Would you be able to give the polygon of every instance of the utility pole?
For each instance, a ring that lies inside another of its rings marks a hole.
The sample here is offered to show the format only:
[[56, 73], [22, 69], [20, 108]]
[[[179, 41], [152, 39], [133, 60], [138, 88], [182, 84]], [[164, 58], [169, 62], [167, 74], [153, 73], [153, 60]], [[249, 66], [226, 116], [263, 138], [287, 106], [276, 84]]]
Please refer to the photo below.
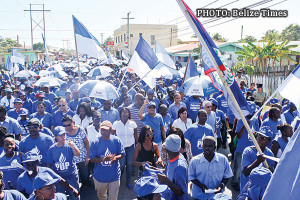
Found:
[[129, 56], [130, 54], [130, 44], [129, 39], [130, 41], [129, 28], [129, 21], [130, 19], [134, 19], [135, 18], [130, 18], [129, 16], [131, 12], [129, 12], [128, 14], [127, 12], [127, 17], [125, 18], [121, 18], [123, 19], [127, 19], [127, 40], [129, 52]]
[[243, 35], [243, 24], [241, 27], [241, 41], [242, 43]]
[[105, 44], [103, 43], [103, 39], [104, 33], [100, 33], [101, 37], [101, 45]]
[[64, 42], [67, 42], [67, 51], [68, 49], [68, 45], [69, 39], [68, 38], [66, 39], [60, 40], [63, 41], [63, 53], [65, 54], [65, 44], [64, 46], [65, 43]]
[[[33, 32], [36, 27], [39, 27], [44, 33], [44, 39], [46, 44], [45, 24], [45, 12], [49, 12], [52, 10], [45, 10], [44, 7], [45, 7], [44, 4], [30, 4], [30, 9], [28, 10], [23, 10], [25, 11], [29, 11], [30, 13], [31, 30], [31, 39], [32, 51], [33, 49]], [[33, 19], [32, 14], [32, 12], [42, 12], [43, 14], [43, 19], [38, 22], [36, 21], [38, 20]], [[42, 9], [32, 9], [32, 6], [42, 6]], [[43, 24], [41, 27], [40, 23], [43, 22]], [[34, 28], [33, 26], [33, 21], [35, 24]]]

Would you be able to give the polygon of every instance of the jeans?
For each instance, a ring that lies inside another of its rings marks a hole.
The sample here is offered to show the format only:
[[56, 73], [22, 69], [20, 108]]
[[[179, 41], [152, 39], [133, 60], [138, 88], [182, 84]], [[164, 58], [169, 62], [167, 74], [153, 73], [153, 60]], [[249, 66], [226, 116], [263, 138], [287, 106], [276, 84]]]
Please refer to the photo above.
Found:
[[77, 167], [79, 171], [79, 177], [81, 182], [84, 187], [85, 185], [86, 187], [87, 183], [89, 176], [88, 165], [85, 165], [85, 164], [84, 160], [83, 162], [77, 163]]
[[[69, 194], [69, 199], [72, 200], [78, 200], [81, 198], [73, 196], [73, 191], [68, 190], [59, 184], [56, 184], [56, 192], [63, 193], [67, 192], [66, 193], [68, 196]], [[74, 176], [67, 178], [64, 177], [65, 180], [73, 187], [79, 192], [79, 180], [78, 175], [74, 175]]]
[[241, 167], [242, 154], [243, 153], [235, 152], [234, 162], [233, 171], [234, 176], [232, 178], [232, 184], [235, 185], [235, 184], [239, 184], [240, 181]]
[[[114, 182], [104, 183], [98, 181], [94, 178], [93, 177], [94, 181], [95, 187], [97, 194], [98, 199], [101, 200], [117, 200], [119, 191], [120, 184], [120, 180]], [[108, 198], [107, 195], [107, 190], [108, 192]]]
[[123, 175], [123, 173], [126, 165], [126, 183], [130, 183], [131, 182], [132, 170], [132, 163], [134, 152], [134, 145], [131, 146], [127, 148], [125, 148], [125, 155], [120, 161], [121, 174]]

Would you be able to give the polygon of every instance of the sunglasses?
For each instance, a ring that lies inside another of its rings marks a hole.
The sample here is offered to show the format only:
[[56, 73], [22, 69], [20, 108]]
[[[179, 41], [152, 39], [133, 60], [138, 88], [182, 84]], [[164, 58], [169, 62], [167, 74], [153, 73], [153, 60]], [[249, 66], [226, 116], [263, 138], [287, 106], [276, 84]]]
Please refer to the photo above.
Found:
[[94, 120], [101, 120], [101, 118], [91, 118]]
[[38, 125], [29, 125], [28, 128], [38, 128], [40, 126]]
[[67, 124], [63, 125], [63, 127], [71, 127], [73, 125], [71, 124]]
[[67, 105], [65, 105], [58, 105], [58, 107], [63, 107]]
[[146, 137], [149, 137], [155, 135], [152, 133], [150, 134], [145, 134]]
[[212, 108], [212, 106], [205, 106], [208, 108]]
[[149, 107], [147, 108], [149, 109], [155, 109], [155, 106], [151, 106]]

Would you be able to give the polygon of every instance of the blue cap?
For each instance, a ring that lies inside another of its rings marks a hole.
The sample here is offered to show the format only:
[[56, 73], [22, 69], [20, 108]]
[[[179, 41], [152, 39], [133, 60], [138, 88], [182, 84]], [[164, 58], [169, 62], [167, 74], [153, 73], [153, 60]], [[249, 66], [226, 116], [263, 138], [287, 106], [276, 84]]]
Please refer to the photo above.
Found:
[[289, 105], [295, 107], [297, 106], [292, 102], [290, 102]]
[[155, 102], [151, 101], [147, 104], [147, 108], [151, 106], [155, 106], [156, 108], [156, 106]]
[[217, 106], [218, 108], [218, 101], [216, 99], [212, 98], [210, 98], [211, 103]]
[[255, 167], [251, 172], [249, 176], [249, 180], [251, 180], [252, 184], [255, 185], [262, 185], [267, 186], [272, 176], [272, 174], [270, 170], [264, 167]]
[[147, 95], [154, 95], [154, 90], [153, 89], [149, 89], [147, 92]]
[[60, 136], [66, 133], [66, 131], [64, 127], [62, 126], [58, 126], [54, 128], [53, 134], [56, 136]]
[[5, 91], [7, 92], [11, 92], [12, 93], [13, 92], [11, 88], [6, 88]]
[[270, 101], [271, 104], [274, 104], [279, 102], [280, 101], [276, 98], [272, 98]]
[[46, 186], [54, 184], [60, 181], [60, 179], [54, 179], [50, 174], [46, 172], [41, 172], [43, 173], [39, 173], [35, 178], [33, 183], [33, 187], [34, 191], [36, 191]]
[[27, 115], [28, 113], [27, 109], [22, 109], [19, 111], [19, 115]]
[[42, 159], [42, 157], [43, 156], [39, 155], [39, 149], [38, 151], [37, 147], [34, 148], [30, 151], [25, 153], [23, 157], [23, 161], [22, 161], [23, 163], [37, 161]]
[[250, 111], [250, 115], [254, 114], [256, 110], [256, 104], [252, 101], [247, 101], [248, 103], [249, 109], [250, 107], [249, 113]]
[[82, 100], [82, 102], [91, 102], [91, 101], [90, 97], [84, 97]]
[[138, 196], [139, 197], [143, 197], [148, 195], [149, 194], [156, 193], [160, 193], [166, 190], [169, 187], [166, 185], [160, 185], [154, 177], [148, 176], [144, 176], [137, 181], [135, 185], [134, 190]]
[[14, 103], [23, 103], [23, 102], [20, 98], [16, 98], [14, 101]]
[[256, 133], [266, 137], [272, 138], [273, 134], [272, 129], [271, 131], [270, 127], [266, 126], [261, 126], [263, 127], [260, 127], [259, 131]]
[[122, 85], [121, 91], [126, 90], [128, 90], [128, 87], [124, 85], [123, 87]]

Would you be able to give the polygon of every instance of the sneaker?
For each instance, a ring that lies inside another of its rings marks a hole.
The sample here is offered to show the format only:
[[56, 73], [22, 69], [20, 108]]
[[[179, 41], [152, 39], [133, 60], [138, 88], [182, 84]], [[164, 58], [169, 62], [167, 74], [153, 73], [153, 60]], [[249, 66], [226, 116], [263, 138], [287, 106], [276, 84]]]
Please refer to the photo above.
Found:
[[128, 189], [132, 189], [133, 187], [134, 186], [130, 183], [128, 183], [126, 184]]

